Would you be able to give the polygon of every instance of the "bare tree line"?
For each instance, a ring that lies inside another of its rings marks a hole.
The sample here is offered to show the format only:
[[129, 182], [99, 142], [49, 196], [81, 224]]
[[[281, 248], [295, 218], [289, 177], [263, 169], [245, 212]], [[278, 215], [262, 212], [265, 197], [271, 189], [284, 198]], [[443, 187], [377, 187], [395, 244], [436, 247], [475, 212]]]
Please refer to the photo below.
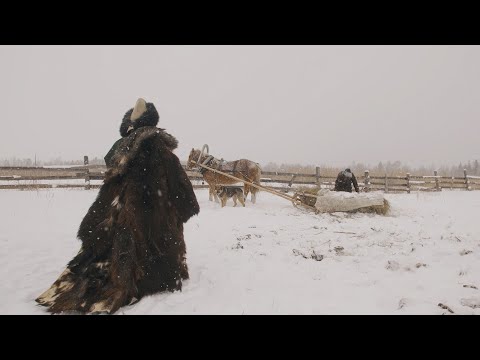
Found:
[[[413, 167], [403, 164], [399, 161], [391, 162], [380, 162], [376, 165], [357, 163], [346, 164], [343, 168], [338, 167], [324, 166], [320, 165], [320, 173], [324, 176], [336, 176], [341, 171], [348, 167], [355, 173], [359, 174], [363, 174], [365, 170], [369, 170], [371, 176], [382, 176], [386, 174], [388, 176], [403, 176], [408, 173], [419, 176], [432, 174], [436, 169], [439, 176], [450, 176], [463, 177], [465, 168], [469, 175], [476, 175], [480, 176], [480, 164], [478, 160], [464, 162], [457, 165], [434, 167], [434, 165]], [[262, 170], [267, 171], [289, 172], [296, 173], [315, 173], [315, 165], [287, 164], [277, 164], [274, 161], [262, 166]]]
[[[57, 165], [61, 166], [70, 165], [83, 165], [83, 157], [78, 160], [64, 160], [59, 157], [48, 160], [44, 160], [27, 158], [22, 158], [12, 157], [8, 159], [0, 159], [0, 167], [32, 167], [53, 166]], [[88, 160], [91, 165], [105, 165], [105, 162], [103, 158], [94, 157]]]

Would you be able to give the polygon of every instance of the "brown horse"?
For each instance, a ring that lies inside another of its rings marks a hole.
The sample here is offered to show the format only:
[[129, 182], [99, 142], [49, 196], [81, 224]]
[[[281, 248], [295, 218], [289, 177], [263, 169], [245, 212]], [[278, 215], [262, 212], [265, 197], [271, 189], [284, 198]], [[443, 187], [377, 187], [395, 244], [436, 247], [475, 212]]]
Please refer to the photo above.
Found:
[[[233, 176], [256, 184], [260, 184], [261, 170], [260, 166], [251, 160], [243, 159], [228, 162], [217, 159], [197, 149], [192, 149], [188, 157], [187, 169], [190, 170], [195, 167], [191, 160]], [[218, 203], [219, 201], [215, 188], [216, 185], [229, 185], [239, 182], [221, 174], [200, 167], [199, 171], [202, 173], [204, 179], [209, 186], [209, 199], [211, 202], [213, 196]], [[251, 199], [252, 203], [256, 203], [256, 193], [260, 190], [245, 183], [244, 184], [244, 188], [245, 200], [250, 191], [251, 193]]]

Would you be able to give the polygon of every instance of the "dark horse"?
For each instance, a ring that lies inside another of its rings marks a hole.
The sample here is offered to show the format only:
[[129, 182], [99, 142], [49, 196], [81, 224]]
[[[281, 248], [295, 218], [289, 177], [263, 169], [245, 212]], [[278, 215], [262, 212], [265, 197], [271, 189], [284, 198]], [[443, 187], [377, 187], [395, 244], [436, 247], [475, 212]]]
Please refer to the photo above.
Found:
[[[250, 160], [242, 159], [228, 162], [226, 161], [219, 160], [208, 154], [204, 154], [203, 151], [192, 148], [188, 158], [187, 169], [190, 170], [196, 166], [190, 161], [192, 160], [240, 179], [256, 184], [260, 184], [261, 170], [260, 166], [256, 163]], [[217, 185], [230, 185], [239, 182], [216, 172], [199, 167], [204, 179], [209, 184], [209, 200], [212, 201], [212, 197], [214, 197], [216, 202], [219, 202], [215, 187]], [[260, 190], [245, 183], [244, 184], [244, 188], [245, 200], [250, 191], [251, 193], [251, 199], [252, 203], [256, 203], [256, 193]]]

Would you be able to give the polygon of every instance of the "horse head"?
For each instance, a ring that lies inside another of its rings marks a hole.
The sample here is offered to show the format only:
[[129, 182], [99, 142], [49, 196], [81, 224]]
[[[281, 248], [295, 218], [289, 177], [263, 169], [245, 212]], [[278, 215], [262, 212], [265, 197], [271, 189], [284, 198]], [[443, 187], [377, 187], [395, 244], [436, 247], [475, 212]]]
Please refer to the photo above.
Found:
[[200, 150], [192, 148], [189, 155], [186, 168], [189, 170], [190, 170], [196, 167], [196, 165], [195, 165], [191, 162], [192, 160], [196, 162], [198, 161], [198, 158], [200, 154]]
[[[208, 154], [209, 156], [209, 148], [207, 144], [203, 145], [203, 146], [201, 151], [197, 149], [192, 148], [191, 152], [190, 152], [187, 164], [187, 169], [191, 169], [195, 167], [193, 163], [191, 162], [192, 160], [198, 163], [200, 163], [205, 159]], [[206, 152], [204, 152], [204, 151], [206, 147]]]

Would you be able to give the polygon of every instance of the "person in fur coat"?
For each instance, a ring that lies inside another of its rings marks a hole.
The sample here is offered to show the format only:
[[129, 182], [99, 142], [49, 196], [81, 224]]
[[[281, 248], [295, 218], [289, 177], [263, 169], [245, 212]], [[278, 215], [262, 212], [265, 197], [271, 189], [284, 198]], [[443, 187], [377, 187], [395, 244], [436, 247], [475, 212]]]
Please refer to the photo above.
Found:
[[68, 264], [66, 269], [48, 290], [35, 299], [39, 304], [47, 307], [49, 312], [113, 313], [123, 306], [135, 303], [145, 296], [164, 291], [182, 290], [182, 280], [190, 278], [186, 261], [186, 246], [183, 233], [183, 224], [200, 211], [192, 185], [173, 150], [177, 147], [178, 141], [164, 130], [156, 127], [159, 117], [154, 105], [139, 98], [136, 105], [125, 114], [120, 129], [121, 138], [106, 156], [107, 168], [103, 185], [80, 225], [77, 236], [82, 242], [80, 251]]

